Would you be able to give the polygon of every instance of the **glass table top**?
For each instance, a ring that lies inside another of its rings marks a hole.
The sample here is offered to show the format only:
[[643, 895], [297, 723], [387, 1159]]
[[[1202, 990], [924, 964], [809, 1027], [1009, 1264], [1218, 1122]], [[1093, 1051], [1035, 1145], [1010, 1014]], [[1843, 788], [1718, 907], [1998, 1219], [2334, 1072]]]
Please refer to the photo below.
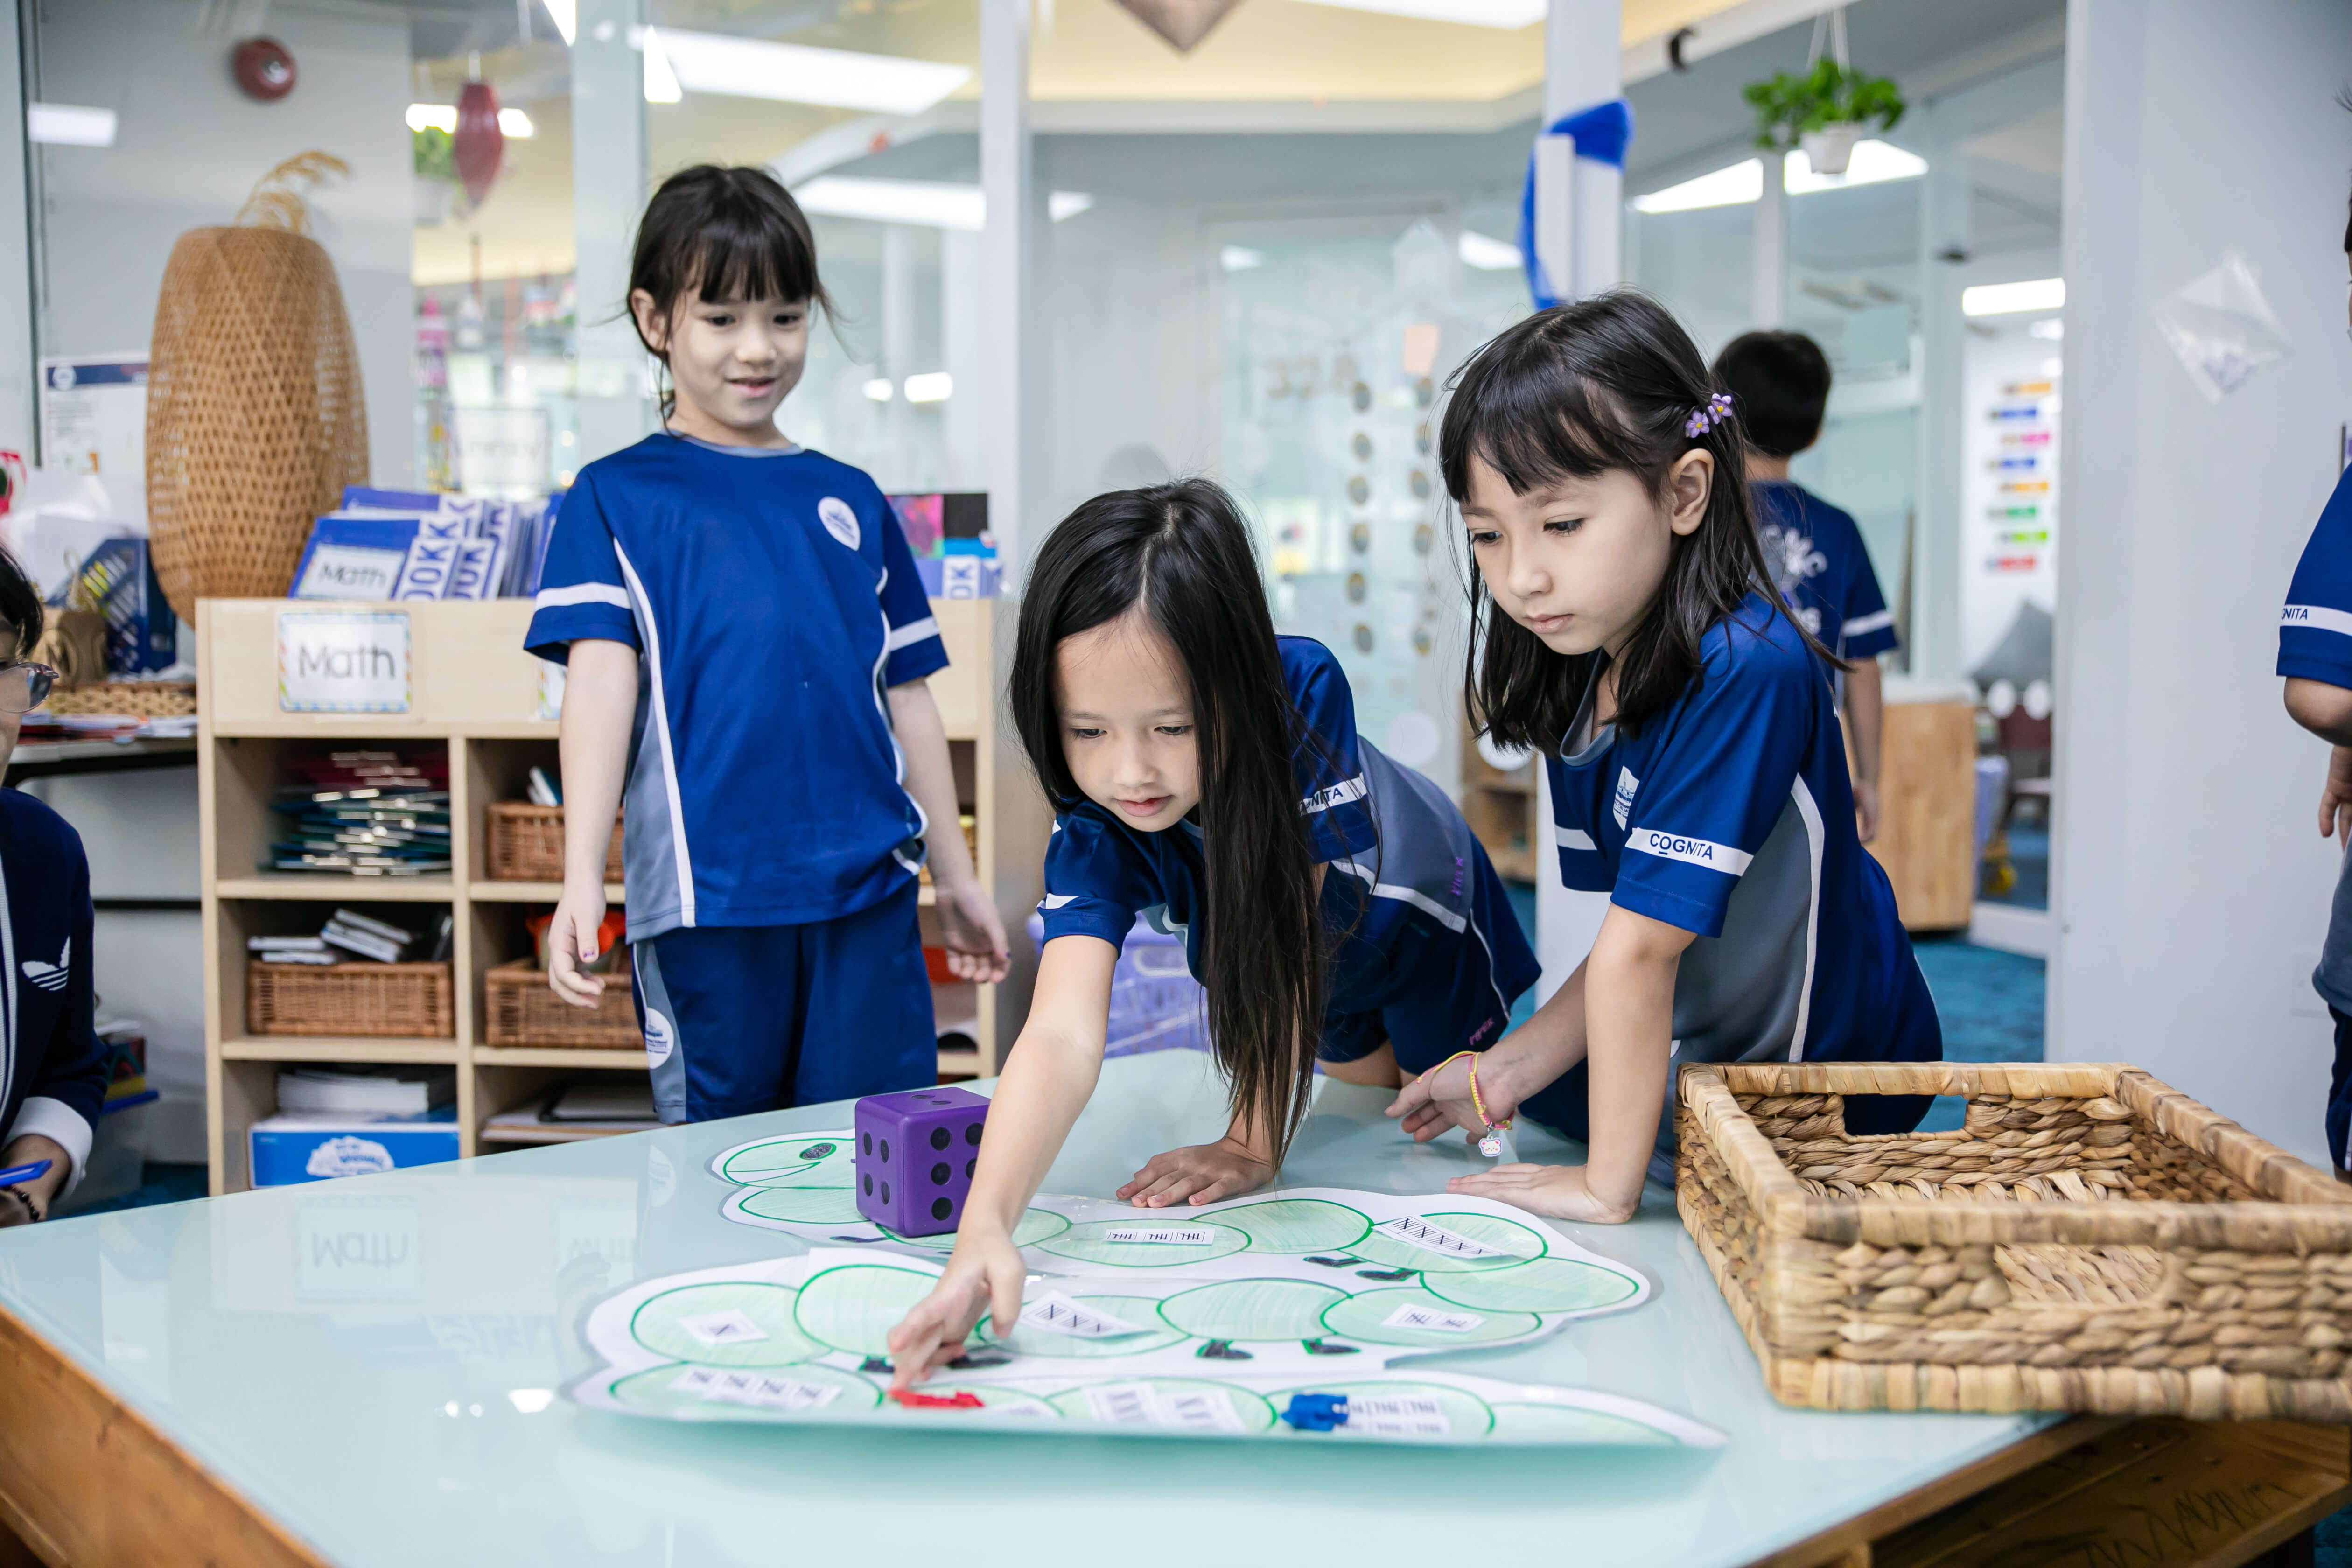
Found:
[[[0, 1302], [322, 1558], [339, 1564], [409, 1568], [416, 1563], [747, 1564], [856, 1550], [877, 1535], [952, 1548], [960, 1563], [1033, 1563], [1057, 1540], [1114, 1550], [1121, 1564], [1199, 1566], [1207, 1529], [1226, 1556], [1253, 1561], [1334, 1547], [1412, 1558], [1694, 1565], [1741, 1563], [1862, 1512], [2019, 1439], [2056, 1417], [1814, 1413], [1779, 1406], [1663, 1188], [1626, 1226], [1558, 1226], [1580, 1243], [1645, 1272], [1656, 1293], [1633, 1311], [1578, 1321], [1539, 1344], [1447, 1354], [1433, 1364], [1479, 1375], [1586, 1386], [1657, 1403], [1728, 1433], [1722, 1449], [1373, 1447], [679, 1424], [582, 1409], [561, 1390], [601, 1363], [578, 1334], [587, 1310], [634, 1280], [801, 1252], [801, 1241], [721, 1217], [731, 1187], [707, 1169], [716, 1152], [763, 1134], [846, 1127], [845, 1102], [0, 1231]], [[1172, 1051], [1111, 1061], [1045, 1190], [1107, 1196], [1151, 1154], [1223, 1132], [1223, 1090], [1203, 1055]], [[1422, 1194], [1486, 1163], [1456, 1137], [1417, 1148], [1380, 1113], [1389, 1096], [1325, 1080], [1284, 1183]], [[1560, 1161], [1579, 1152], [1531, 1129], [1520, 1134], [1523, 1158]]]

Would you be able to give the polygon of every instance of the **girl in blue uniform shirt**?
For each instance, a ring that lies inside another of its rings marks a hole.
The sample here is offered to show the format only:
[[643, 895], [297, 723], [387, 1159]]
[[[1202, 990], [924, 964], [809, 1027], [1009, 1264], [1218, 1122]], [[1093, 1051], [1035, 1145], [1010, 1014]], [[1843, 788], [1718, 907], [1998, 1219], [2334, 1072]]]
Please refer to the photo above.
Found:
[[526, 647], [569, 668], [560, 743], [567, 808], [564, 891], [547, 937], [551, 986], [569, 1002], [593, 1006], [605, 982], [583, 968], [598, 955], [609, 826], [623, 809], [626, 936], [657, 1111], [667, 1121], [698, 1121], [932, 1083], [937, 1045], [918, 915], [918, 868], [928, 852], [950, 968], [964, 979], [998, 980], [1007, 966], [1003, 924], [968, 858], [943, 724], [924, 679], [948, 662], [913, 559], [886, 500], [867, 474], [789, 441], [774, 416], [803, 370], [813, 310], [826, 303], [806, 217], [765, 169], [698, 166], [668, 178], [647, 206], [635, 247], [629, 303], [639, 335], [672, 381], [661, 432], [583, 468], [560, 510]]
[[1272, 1177], [1305, 1113], [1318, 1057], [1333, 1078], [1385, 1087], [1497, 1038], [1538, 969], [1489, 862], [1445, 793], [1357, 736], [1348, 681], [1328, 648], [1307, 638], [1275, 636], [1248, 531], [1223, 490], [1198, 480], [1098, 496], [1054, 530], [1038, 553], [1022, 605], [1010, 699], [1026, 752], [1059, 813], [1045, 861], [1044, 942], [1032, 1011], [996, 1090], [965, 1216], [940, 1284], [889, 1338], [902, 1385], [952, 1354], [992, 1300], [999, 1323], [1017, 1317], [1025, 1270], [1010, 1235], [1093, 1090], [1103, 1057], [1114, 963], [1138, 918], [1183, 939], [1192, 970], [1202, 982], [1216, 1058], [1231, 1081], [1232, 1126], [1218, 1142], [1157, 1154], [1117, 1194], [1141, 1207], [1205, 1203], [1252, 1189]]
[[[1669, 1096], [1675, 1062], [1940, 1058], [1940, 1026], [1883, 870], [1860, 847], [1831, 678], [1834, 662], [1777, 595], [1757, 541], [1735, 410], [1677, 321], [1646, 296], [1619, 291], [1532, 315], [1492, 341], [1461, 374], [1442, 425], [1441, 468], [1467, 529], [1477, 626], [1465, 687], [1473, 718], [1503, 744], [1539, 750], [1547, 761], [1561, 875], [1568, 887], [1610, 893], [1612, 904], [1588, 958], [1531, 1020], [1488, 1052], [1409, 1085], [1391, 1109], [1418, 1138], [1524, 1114], [1590, 1146], [1584, 1166], [1504, 1165], [1450, 1184], [1545, 1215], [1605, 1223], [1632, 1217], [1648, 1173], [1671, 1182]], [[1926, 1097], [1864, 1097], [1845, 1102], [1845, 1126], [1857, 1135], [1909, 1131], [1926, 1112]]]

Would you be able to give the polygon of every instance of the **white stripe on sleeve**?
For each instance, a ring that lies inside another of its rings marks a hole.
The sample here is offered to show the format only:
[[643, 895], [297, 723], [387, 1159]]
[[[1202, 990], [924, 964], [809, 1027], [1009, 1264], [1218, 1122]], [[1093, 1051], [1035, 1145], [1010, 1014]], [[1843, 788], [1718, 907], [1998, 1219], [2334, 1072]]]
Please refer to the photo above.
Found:
[[1579, 829], [1564, 827], [1555, 827], [1556, 844], [1562, 848], [1582, 852], [1598, 852], [1598, 847], [1594, 839], [1587, 833]]
[[2282, 609], [2281, 627], [2300, 627], [2352, 636], [2352, 615], [2341, 610], [2317, 605], [2287, 605]]
[[1752, 855], [1729, 847], [1657, 830], [1642, 829], [1632, 832], [1626, 847], [1656, 857], [1687, 863], [1736, 877], [1743, 874], [1752, 861]]
[[919, 642], [938, 637], [939, 631], [935, 617], [927, 616], [919, 620], [889, 630], [886, 637], [886, 651], [895, 652]]
[[632, 609], [630, 598], [622, 587], [599, 583], [583, 583], [568, 586], [541, 589], [535, 597], [534, 611], [591, 604], [610, 605], [625, 610]]
[[1076, 895], [1055, 894], [1048, 892], [1043, 899], [1039, 906], [1041, 911], [1062, 908], [1075, 901]]
[[1892, 626], [1895, 621], [1895, 614], [1890, 608], [1843, 622], [1842, 631], [1844, 636], [1850, 637]]

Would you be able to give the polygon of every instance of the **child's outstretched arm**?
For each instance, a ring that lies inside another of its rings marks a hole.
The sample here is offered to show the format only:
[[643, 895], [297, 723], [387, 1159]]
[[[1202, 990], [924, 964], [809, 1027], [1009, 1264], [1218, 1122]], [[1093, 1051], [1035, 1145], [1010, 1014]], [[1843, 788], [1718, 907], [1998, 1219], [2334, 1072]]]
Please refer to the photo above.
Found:
[[1504, 1201], [1541, 1215], [1599, 1223], [1620, 1223], [1632, 1218], [1639, 1204], [1671, 1073], [1673, 1002], [1680, 958], [1695, 933], [1618, 906], [1611, 907], [1585, 965], [1584, 1005], [1590, 1079], [1589, 1157], [1586, 1166], [1508, 1165], [1450, 1182], [1447, 1189]]
[[580, 967], [599, 956], [599, 931], [605, 915], [604, 874], [613, 825], [619, 809], [636, 702], [639, 656], [635, 648], [616, 641], [586, 638], [571, 644], [560, 728], [560, 757], [565, 803], [563, 891], [546, 935], [547, 963], [551, 988], [565, 1001], [584, 1007], [595, 1006], [605, 982]]
[[1032, 1009], [993, 1093], [974, 1177], [952, 1254], [938, 1285], [888, 1335], [895, 1387], [908, 1387], [961, 1353], [964, 1341], [983, 1312], [991, 1312], [1000, 1337], [1018, 1317], [1027, 1271], [1012, 1235], [1095, 1088], [1105, 1046], [1116, 945], [1096, 937], [1071, 935], [1048, 940], [1041, 955]]
[[1009, 952], [1003, 924], [990, 892], [978, 880], [960, 825], [960, 808], [944, 725], [926, 680], [919, 679], [887, 689], [892, 726], [906, 759], [906, 785], [927, 818], [926, 844], [949, 967], [961, 980], [1000, 982], [1009, 970]]

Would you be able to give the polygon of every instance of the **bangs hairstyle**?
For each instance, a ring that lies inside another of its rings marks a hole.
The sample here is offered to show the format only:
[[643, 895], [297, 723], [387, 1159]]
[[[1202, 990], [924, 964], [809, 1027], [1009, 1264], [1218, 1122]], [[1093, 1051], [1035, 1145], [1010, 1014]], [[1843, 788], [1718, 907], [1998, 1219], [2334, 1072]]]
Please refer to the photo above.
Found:
[[1010, 687], [1012, 714], [1032, 766], [1058, 811], [1086, 799], [1064, 755], [1055, 655], [1063, 641], [1139, 611], [1168, 646], [1189, 688], [1200, 768], [1203, 906], [1194, 916], [1210, 1031], [1236, 1117], [1270, 1133], [1277, 1169], [1306, 1111], [1325, 1006], [1325, 944], [1307, 825], [1300, 811], [1294, 757], [1311, 739], [1289, 693], [1250, 535], [1231, 498], [1213, 482], [1196, 479], [1099, 495], [1078, 508], [1043, 541], [1023, 593]]
[[[1668, 310], [1643, 293], [1622, 289], [1528, 316], [1486, 344], [1454, 378], [1441, 428], [1440, 464], [1448, 492], [1457, 506], [1467, 501], [1472, 458], [1485, 461], [1518, 495], [1619, 469], [1632, 474], [1662, 500], [1672, 465], [1693, 448], [1713, 455], [1714, 471], [1703, 519], [1692, 534], [1673, 536], [1664, 582], [1617, 657], [1617, 723], [1630, 735], [1675, 700], [1701, 675], [1701, 641], [1754, 593], [1787, 615], [1758, 540], [1747, 482], [1738, 408], [1696, 437], [1685, 435], [1685, 423], [1717, 390], [1694, 342]], [[1464, 697], [1473, 722], [1505, 746], [1557, 753], [1606, 654], [1561, 656], [1495, 606], [1470, 552], [1471, 634]], [[1843, 667], [1791, 616], [1807, 647], [1830, 665]]]
[[[703, 302], [770, 299], [808, 302], [812, 310], [834, 310], [818, 274], [815, 244], [808, 218], [782, 183], [764, 167], [701, 164], [680, 171], [661, 183], [641, 219], [631, 267], [629, 291], [644, 290], [656, 301], [664, 319], [672, 319], [690, 291]], [[638, 334], [648, 353], [667, 363], [638, 327]], [[671, 411], [675, 395], [666, 390], [662, 397], [665, 420]]]

